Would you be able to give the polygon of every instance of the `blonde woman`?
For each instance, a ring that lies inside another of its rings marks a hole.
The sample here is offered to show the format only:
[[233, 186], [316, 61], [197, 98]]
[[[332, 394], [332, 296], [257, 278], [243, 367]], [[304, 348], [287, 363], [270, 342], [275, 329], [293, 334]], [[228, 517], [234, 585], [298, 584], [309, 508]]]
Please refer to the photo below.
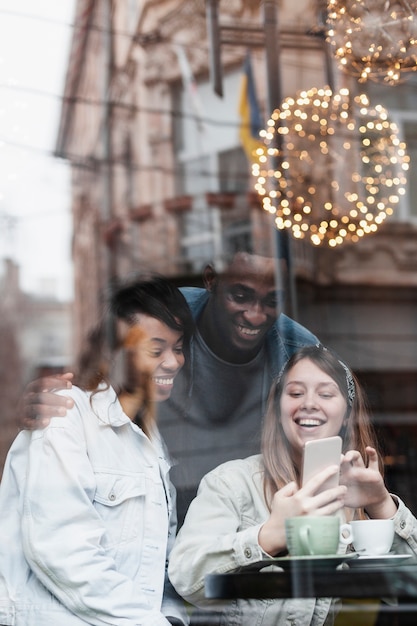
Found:
[[[321, 346], [304, 347], [291, 357], [270, 391], [263, 431], [262, 454], [223, 464], [204, 477], [177, 538], [170, 560], [169, 575], [177, 591], [190, 602], [201, 607], [213, 605], [204, 598], [204, 579], [207, 574], [228, 572], [270, 557], [286, 554], [285, 519], [292, 516], [337, 514], [345, 521], [357, 516], [394, 519], [396, 534], [393, 549], [403, 553], [417, 550], [417, 521], [400, 500], [388, 492], [383, 479], [382, 466], [361, 390], [349, 368], [332, 352]], [[329, 598], [312, 599], [260, 600], [236, 600], [222, 604], [218, 611], [211, 612], [209, 623], [239, 626], [283, 626], [289, 623], [317, 626], [333, 622], [333, 600]], [[300, 487], [300, 473], [303, 447], [306, 441], [328, 437], [340, 434], [343, 443], [340, 485], [321, 492], [320, 488], [329, 477], [340, 470], [337, 466], [328, 467]]]

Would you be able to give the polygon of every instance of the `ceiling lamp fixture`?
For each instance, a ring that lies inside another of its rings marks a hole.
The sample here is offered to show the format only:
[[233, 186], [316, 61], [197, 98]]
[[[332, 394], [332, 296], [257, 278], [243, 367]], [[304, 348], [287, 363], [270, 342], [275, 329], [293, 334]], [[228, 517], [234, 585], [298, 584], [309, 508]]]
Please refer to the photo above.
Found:
[[327, 40], [334, 49], [335, 55], [341, 68], [362, 82], [369, 80], [392, 85], [397, 84], [403, 77], [403, 72], [417, 70], [417, 0], [328, 0], [327, 33]]
[[386, 110], [381, 105], [371, 106], [366, 94], [351, 97], [348, 88], [333, 94], [329, 87], [301, 92], [296, 98], [285, 98], [280, 110], [276, 109], [269, 120], [266, 129], [260, 133], [265, 145], [257, 149], [252, 171], [257, 180], [255, 188], [262, 200], [263, 208], [274, 216], [277, 229], [289, 229], [297, 240], [307, 238], [315, 245], [326, 244], [333, 247], [349, 241], [356, 242], [365, 235], [376, 231], [378, 227], [393, 211], [405, 189], [409, 160], [404, 143], [400, 140], [397, 125], [389, 120]]

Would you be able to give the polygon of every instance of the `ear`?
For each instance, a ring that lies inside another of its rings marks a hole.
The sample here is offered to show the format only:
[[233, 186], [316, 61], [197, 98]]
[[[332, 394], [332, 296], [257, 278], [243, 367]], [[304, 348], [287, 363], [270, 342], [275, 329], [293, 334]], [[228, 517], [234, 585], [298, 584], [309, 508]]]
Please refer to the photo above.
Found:
[[207, 264], [203, 271], [203, 280], [205, 288], [210, 292], [213, 291], [218, 279], [218, 275], [214, 268], [211, 264]]

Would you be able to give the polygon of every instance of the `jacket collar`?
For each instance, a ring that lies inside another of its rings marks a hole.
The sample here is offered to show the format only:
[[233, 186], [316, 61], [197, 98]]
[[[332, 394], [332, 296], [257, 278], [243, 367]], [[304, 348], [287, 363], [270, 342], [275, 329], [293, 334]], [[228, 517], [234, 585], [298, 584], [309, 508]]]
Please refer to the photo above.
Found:
[[124, 413], [115, 391], [111, 386], [107, 387], [103, 382], [96, 393], [90, 395], [92, 410], [98, 415], [100, 415], [100, 421], [102, 425], [110, 425], [116, 427], [122, 426], [131, 422], [130, 418]]

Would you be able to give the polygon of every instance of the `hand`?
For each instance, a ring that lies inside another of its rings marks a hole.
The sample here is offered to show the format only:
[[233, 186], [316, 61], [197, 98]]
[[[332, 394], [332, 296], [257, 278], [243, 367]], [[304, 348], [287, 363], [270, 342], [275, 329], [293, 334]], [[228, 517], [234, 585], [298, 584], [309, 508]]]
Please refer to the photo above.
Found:
[[54, 391], [67, 389], [71, 389], [72, 385], [73, 374], [69, 372], [67, 373], [50, 376], [37, 379], [27, 385], [19, 401], [17, 409], [17, 420], [19, 428], [23, 429], [32, 430], [45, 427], [49, 424], [51, 417], [60, 416], [65, 416], [68, 408], [72, 408], [74, 403], [71, 398], [55, 394]]
[[260, 530], [258, 538], [259, 544], [264, 551], [271, 555], [277, 554], [286, 548], [285, 525], [285, 519], [290, 517], [312, 515], [322, 516], [334, 514], [344, 506], [344, 499], [346, 492], [346, 487], [342, 485], [317, 493], [326, 480], [339, 471], [338, 466], [331, 466], [317, 474], [306, 483], [302, 488], [298, 488], [296, 483], [292, 482], [276, 492], [273, 497], [270, 516]]
[[340, 482], [347, 487], [347, 491], [345, 501], [345, 505], [352, 508], [365, 508], [369, 517], [380, 519], [389, 518], [395, 515], [397, 508], [386, 487], [383, 478], [379, 469], [378, 456], [376, 450], [369, 446], [365, 449], [369, 460], [367, 465], [359, 452], [355, 450], [348, 451], [342, 458], [341, 469]]

